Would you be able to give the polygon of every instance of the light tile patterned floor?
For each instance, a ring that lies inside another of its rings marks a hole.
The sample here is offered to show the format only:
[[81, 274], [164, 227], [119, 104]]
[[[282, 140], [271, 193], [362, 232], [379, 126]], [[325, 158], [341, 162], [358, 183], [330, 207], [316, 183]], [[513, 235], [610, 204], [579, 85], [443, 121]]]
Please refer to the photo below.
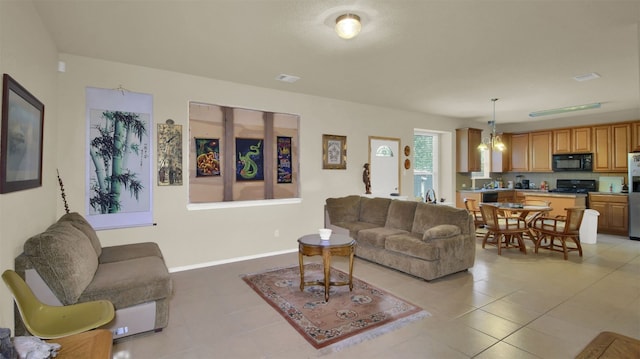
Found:
[[[563, 261], [561, 253], [542, 251], [536, 255], [529, 241], [527, 256], [515, 250], [507, 250], [499, 257], [495, 248], [482, 249], [478, 241], [475, 266], [468, 271], [429, 282], [365, 261], [356, 259], [353, 271], [358, 278], [385, 289], [426, 309], [432, 316], [338, 352], [326, 354], [315, 350], [277, 313], [240, 279], [240, 275], [272, 268], [297, 264], [297, 253], [287, 254], [188, 271], [173, 273], [175, 294], [172, 300], [169, 326], [163, 332], [139, 336], [115, 344], [113, 359], [143, 358], [313, 358], [317, 357], [348, 358], [572, 358], [601, 331], [612, 331], [640, 339], [640, 242], [617, 236], [599, 235], [596, 244], [584, 244], [584, 258], [570, 252], [569, 261]], [[347, 271], [347, 261], [336, 257], [334, 266]], [[319, 257], [308, 258], [319, 261]]]

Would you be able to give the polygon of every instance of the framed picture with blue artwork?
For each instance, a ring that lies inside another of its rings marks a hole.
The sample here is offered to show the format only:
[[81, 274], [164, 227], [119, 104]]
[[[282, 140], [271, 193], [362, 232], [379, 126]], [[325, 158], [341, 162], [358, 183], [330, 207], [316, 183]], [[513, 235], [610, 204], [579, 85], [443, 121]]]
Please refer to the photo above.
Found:
[[0, 162], [0, 193], [6, 193], [39, 187], [42, 185], [43, 136], [44, 114], [44, 104], [23, 87], [8, 74], [3, 74], [2, 112]]

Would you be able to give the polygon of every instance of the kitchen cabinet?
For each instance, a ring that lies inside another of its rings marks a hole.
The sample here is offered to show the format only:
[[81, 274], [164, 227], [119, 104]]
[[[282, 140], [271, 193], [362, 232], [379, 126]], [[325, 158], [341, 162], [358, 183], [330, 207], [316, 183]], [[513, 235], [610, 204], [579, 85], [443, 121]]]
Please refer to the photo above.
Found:
[[571, 128], [571, 153], [592, 153], [592, 143], [591, 134], [592, 130], [591, 127], [582, 127], [578, 128]]
[[599, 211], [598, 222], [598, 233], [604, 233], [628, 236], [628, 195], [613, 195], [589, 193], [589, 208]]
[[532, 172], [552, 172], [552, 131], [542, 131], [538, 132], [533, 132], [529, 133], [530, 162], [529, 169]]
[[482, 130], [471, 128], [463, 128], [461, 129], [456, 129], [456, 151], [457, 155], [456, 164], [457, 172], [476, 172], [481, 170], [481, 154], [477, 147], [482, 141]]
[[510, 170], [511, 150], [511, 134], [500, 134], [503, 143], [505, 144], [506, 148], [504, 151], [492, 150], [491, 157], [491, 172], [500, 173], [507, 172]]
[[631, 124], [632, 128], [632, 146], [631, 150], [640, 152], [640, 121], [636, 121]]
[[568, 128], [566, 129], [553, 130], [553, 142], [554, 146], [553, 150], [553, 154], [565, 154], [572, 153], [571, 138], [571, 129]]
[[475, 199], [476, 201], [476, 205], [479, 205], [481, 202], [482, 194], [481, 192], [467, 191], [460, 191], [456, 193], [456, 207], [459, 208], [466, 209], [464, 202], [465, 197], [466, 198]]
[[578, 127], [574, 128], [569, 128], [553, 130], [553, 154], [591, 153], [592, 138], [591, 133], [591, 127]]
[[631, 148], [631, 126], [628, 122], [623, 124], [618, 124], [602, 126], [597, 126], [593, 128], [593, 147], [594, 151], [593, 172], [627, 172], [627, 155]]
[[513, 134], [511, 137], [511, 151], [510, 171], [515, 172], [529, 172], [529, 133], [525, 133], [523, 134]]

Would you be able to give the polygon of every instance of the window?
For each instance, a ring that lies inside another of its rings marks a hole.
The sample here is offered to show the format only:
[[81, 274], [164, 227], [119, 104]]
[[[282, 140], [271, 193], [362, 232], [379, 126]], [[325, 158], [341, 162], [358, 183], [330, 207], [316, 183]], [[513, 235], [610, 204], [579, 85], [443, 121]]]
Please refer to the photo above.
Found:
[[485, 179], [490, 178], [491, 164], [491, 150], [486, 150], [481, 152], [481, 171], [477, 172], [471, 172], [471, 179]]
[[415, 130], [414, 135], [414, 197], [420, 197], [424, 200], [428, 191], [431, 189], [438, 193], [438, 179], [437, 175], [439, 167], [438, 168], [439, 134], [425, 131]]

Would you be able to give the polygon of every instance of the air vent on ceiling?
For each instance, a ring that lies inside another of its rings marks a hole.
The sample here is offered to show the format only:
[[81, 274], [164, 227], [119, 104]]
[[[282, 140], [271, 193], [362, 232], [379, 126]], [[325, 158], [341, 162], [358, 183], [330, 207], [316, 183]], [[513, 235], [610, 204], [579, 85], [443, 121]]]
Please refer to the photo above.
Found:
[[594, 72], [590, 73], [580, 75], [573, 77], [573, 79], [579, 82], [581, 82], [595, 79], [600, 78], [600, 75]]
[[284, 74], [280, 74], [275, 78], [279, 81], [290, 83], [293, 83], [301, 79], [299, 78], [301, 77], [290, 75]]

